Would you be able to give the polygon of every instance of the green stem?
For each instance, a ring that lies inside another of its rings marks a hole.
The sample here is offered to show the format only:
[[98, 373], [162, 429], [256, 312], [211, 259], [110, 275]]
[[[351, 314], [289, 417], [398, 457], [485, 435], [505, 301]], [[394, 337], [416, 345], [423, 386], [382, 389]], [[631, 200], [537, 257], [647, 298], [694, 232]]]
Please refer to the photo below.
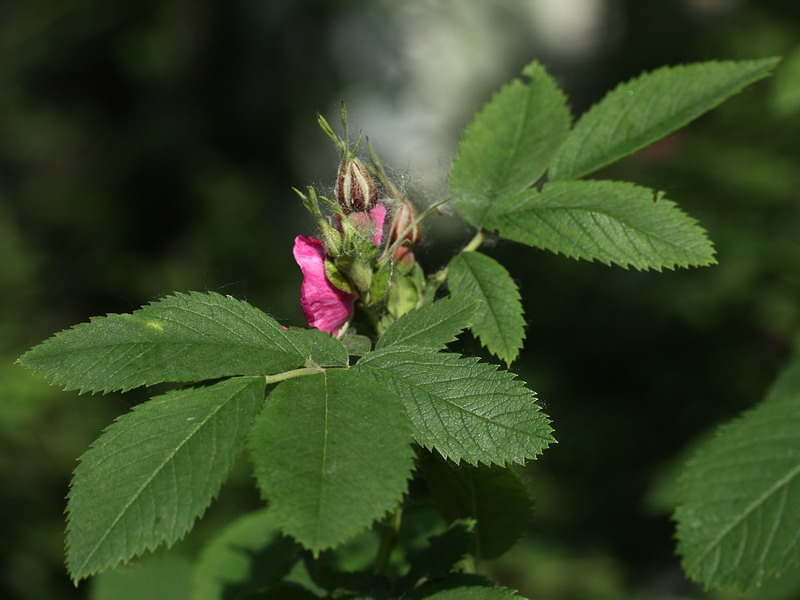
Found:
[[272, 384], [293, 378], [317, 374], [324, 372], [323, 368], [316, 366], [311, 367], [305, 367], [272, 375], [266, 375], [265, 378], [267, 384]]
[[[437, 272], [429, 277], [425, 289], [425, 298], [432, 298], [438, 288], [446, 281], [449, 267], [445, 266]], [[474, 236], [460, 252], [460, 253], [476, 251], [485, 240], [485, 234], [480, 228]]]
[[388, 516], [384, 525], [380, 544], [373, 568], [373, 573], [379, 575], [383, 573], [388, 565], [390, 560], [391, 554], [397, 542], [402, 516], [402, 509], [399, 507]]

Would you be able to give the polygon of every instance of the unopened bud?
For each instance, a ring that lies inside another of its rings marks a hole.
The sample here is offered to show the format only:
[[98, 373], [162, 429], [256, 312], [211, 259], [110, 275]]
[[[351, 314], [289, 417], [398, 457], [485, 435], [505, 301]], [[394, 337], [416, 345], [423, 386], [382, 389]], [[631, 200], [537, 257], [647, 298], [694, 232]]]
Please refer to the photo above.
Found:
[[360, 212], [369, 210], [377, 203], [378, 197], [377, 187], [372, 177], [364, 164], [358, 158], [345, 158], [340, 166], [335, 191], [336, 197], [343, 210]]
[[403, 199], [403, 201], [395, 211], [392, 222], [390, 234], [390, 243], [395, 244], [399, 239], [403, 243], [396, 251], [393, 258], [394, 262], [402, 262], [409, 265], [413, 264], [414, 260], [414, 254], [409, 248], [421, 239], [422, 235], [421, 229], [417, 220], [417, 216], [413, 207], [407, 200]]

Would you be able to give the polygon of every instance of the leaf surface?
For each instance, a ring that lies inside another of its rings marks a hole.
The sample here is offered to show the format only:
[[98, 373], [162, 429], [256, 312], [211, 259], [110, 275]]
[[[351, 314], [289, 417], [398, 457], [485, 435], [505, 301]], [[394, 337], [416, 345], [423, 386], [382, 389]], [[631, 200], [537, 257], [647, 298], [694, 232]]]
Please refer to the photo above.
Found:
[[91, 581], [89, 600], [191, 600], [191, 562], [183, 556], [167, 553], [146, 558], [133, 564], [121, 566], [113, 570], [101, 573]]
[[241, 517], [228, 526], [205, 546], [195, 565], [192, 580], [193, 600], [222, 600], [226, 598], [238, 598], [278, 582], [289, 570], [293, 563], [298, 560], [300, 548], [294, 541], [283, 536], [280, 530], [280, 524], [268, 508]]
[[470, 586], [468, 587], [460, 587], [437, 592], [431, 595], [424, 596], [424, 600], [507, 600], [512, 599], [525, 600], [514, 591], [509, 589], [496, 587]]
[[496, 230], [501, 236], [511, 240], [571, 257], [645, 270], [709, 265], [715, 263], [713, 247], [704, 230], [674, 204], [652, 190], [624, 182], [604, 181], [570, 181], [547, 184], [541, 192], [527, 191], [505, 200], [496, 207], [486, 227]]
[[260, 377], [243, 377], [225, 380], [213, 385], [168, 392], [136, 407], [108, 427], [83, 456], [72, 481], [68, 504], [67, 559], [68, 570], [75, 581], [116, 565], [163, 543], [172, 544], [183, 536], [208, 506], [222, 484], [261, 405], [264, 395], [264, 379]]
[[356, 368], [372, 375], [376, 380], [395, 392], [403, 401], [408, 415], [414, 427], [414, 438], [423, 446], [436, 449], [445, 457], [456, 461], [463, 460], [469, 463], [504, 464], [508, 462], [520, 463], [538, 456], [552, 441], [548, 417], [541, 412], [532, 392], [512, 374], [498, 369], [496, 365], [480, 363], [474, 358], [467, 358], [451, 353], [439, 353], [415, 347], [392, 346], [372, 353], [359, 360]]
[[687, 124], [754, 82], [767, 76], [777, 63], [779, 59], [769, 58], [757, 60], [708, 62], [660, 68], [619, 85], [582, 116], [577, 122], [556, 156], [549, 173], [551, 180], [579, 178], [636, 151], [645, 147]]
[[448, 285], [452, 296], [457, 299], [475, 299], [480, 303], [471, 328], [473, 333], [489, 351], [509, 365], [516, 359], [523, 344], [525, 323], [520, 295], [516, 284], [506, 269], [494, 259], [477, 252], [462, 252], [451, 259], [448, 268]]
[[348, 352], [343, 344], [329, 333], [313, 328], [293, 328], [288, 331], [290, 338], [294, 339], [307, 348], [307, 360], [320, 367], [344, 367], [348, 365]]
[[412, 466], [411, 430], [400, 399], [358, 371], [350, 370], [335, 370], [283, 382], [268, 396], [266, 406], [253, 429], [250, 444], [257, 482], [284, 531], [315, 552], [338, 545], [368, 526], [397, 504], [405, 491]]
[[518, 542], [527, 529], [533, 506], [533, 500], [527, 487], [518, 474], [510, 468], [457, 466], [435, 456], [424, 464], [423, 470], [431, 495], [444, 516], [450, 521], [461, 519], [474, 519], [476, 524], [472, 532], [473, 544], [472, 553], [481, 560], [498, 558]]
[[288, 335], [275, 320], [245, 302], [214, 293], [191, 292], [166, 297], [129, 314], [114, 314], [98, 317], [57, 334], [30, 350], [19, 359], [20, 363], [51, 378], [52, 382], [69, 390], [100, 392], [123, 390], [165, 382], [192, 382], [229, 376], [271, 374], [291, 369], [303, 364], [309, 351]]
[[796, 362], [779, 379], [764, 401], [732, 422], [721, 427], [717, 435], [701, 447], [680, 478], [679, 504], [674, 517], [677, 522], [678, 549], [685, 570], [691, 578], [709, 587], [747, 589], [760, 585], [768, 578], [800, 565], [800, 362]]
[[478, 305], [476, 301], [466, 298], [452, 298], [448, 297], [423, 306], [407, 313], [391, 325], [384, 333], [378, 341], [376, 349], [382, 348], [394, 345], [411, 346], [417, 346], [434, 349], [441, 349], [447, 344], [455, 340], [457, 335], [469, 325]]
[[449, 177], [455, 211], [475, 227], [481, 227], [495, 199], [528, 188], [541, 177], [569, 130], [571, 118], [563, 93], [540, 64], [533, 62], [522, 71], [531, 81], [527, 83], [517, 79], [503, 87], [475, 117], [465, 131]]

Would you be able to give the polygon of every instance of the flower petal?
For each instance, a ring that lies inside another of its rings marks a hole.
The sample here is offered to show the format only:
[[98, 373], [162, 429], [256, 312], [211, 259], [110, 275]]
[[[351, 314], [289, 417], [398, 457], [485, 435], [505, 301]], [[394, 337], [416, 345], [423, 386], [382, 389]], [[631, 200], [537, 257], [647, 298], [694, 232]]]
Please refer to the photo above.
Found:
[[387, 211], [385, 205], [381, 203], [378, 203], [369, 211], [375, 224], [375, 234], [373, 235], [372, 240], [375, 246], [380, 246], [382, 239], [384, 223]]
[[324, 249], [321, 241], [309, 236], [296, 236], [293, 254], [303, 274], [303, 282], [301, 286], [301, 307], [309, 326], [334, 334], [338, 331], [351, 316], [356, 295], [342, 291], [332, 285], [328, 280], [325, 273], [324, 259]]

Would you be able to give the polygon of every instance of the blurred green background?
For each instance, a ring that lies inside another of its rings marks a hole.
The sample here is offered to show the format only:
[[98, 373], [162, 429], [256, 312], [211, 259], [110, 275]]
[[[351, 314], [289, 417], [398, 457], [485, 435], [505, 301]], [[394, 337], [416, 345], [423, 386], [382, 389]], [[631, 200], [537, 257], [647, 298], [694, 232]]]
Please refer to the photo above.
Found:
[[[486, 250], [505, 264], [521, 285], [528, 324], [526, 349], [515, 367], [537, 392], [552, 418], [559, 443], [528, 469], [538, 507], [527, 538], [492, 568], [496, 576], [536, 600], [631, 600], [732, 598], [736, 595], [707, 593], [683, 579], [674, 550], [670, 517], [674, 479], [693, 443], [719, 423], [757, 402], [790, 355], [800, 322], [800, 4], [793, 0], [433, 0], [384, 1], [267, 0], [85, 0], [0, 2], [0, 466], [0, 597], [32, 599], [88, 598], [92, 583], [72, 587], [63, 568], [64, 499], [76, 460], [109, 421], [146, 397], [142, 392], [102, 397], [60, 392], [12, 363], [24, 350], [58, 330], [107, 312], [127, 312], [170, 291], [212, 290], [246, 299], [287, 323], [302, 324], [297, 295], [301, 276], [291, 257], [292, 238], [314, 227], [290, 188], [313, 184], [330, 191], [337, 164], [336, 151], [316, 127], [317, 111], [335, 120], [340, 100], [346, 100], [354, 126], [365, 130], [412, 199], [421, 207], [447, 196], [445, 178], [462, 127], [489, 95], [535, 57], [541, 60], [567, 90], [578, 115], [618, 82], [660, 65], [718, 58], [787, 57], [775, 74], [685, 129], [599, 175], [653, 185], [702, 222], [717, 245], [719, 266], [695, 271], [640, 273], [570, 260], [500, 242]], [[244, 460], [200, 525], [176, 550], [190, 557], [218, 525], [259, 504]], [[428, 271], [439, 267], [471, 234], [457, 218], [432, 217], [419, 258]], [[795, 572], [746, 597], [779, 600], [800, 597], [800, 576]]]

